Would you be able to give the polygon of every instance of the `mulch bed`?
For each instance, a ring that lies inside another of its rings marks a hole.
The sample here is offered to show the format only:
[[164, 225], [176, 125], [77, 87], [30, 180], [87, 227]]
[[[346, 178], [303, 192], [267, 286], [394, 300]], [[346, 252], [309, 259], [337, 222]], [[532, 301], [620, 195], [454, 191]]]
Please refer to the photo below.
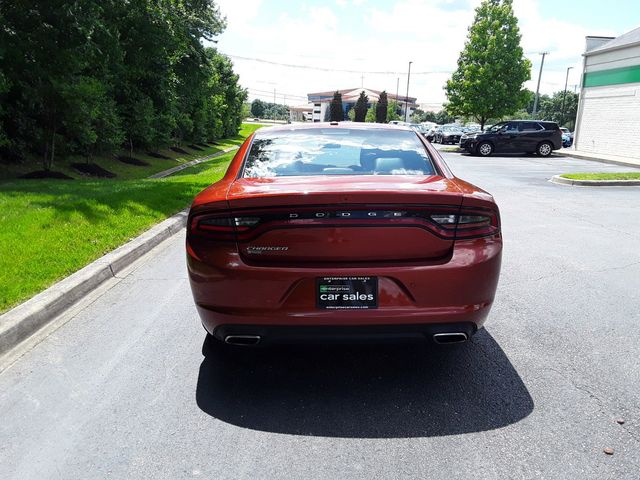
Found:
[[56, 179], [69, 180], [73, 180], [73, 178], [61, 172], [40, 170], [42, 171], [36, 171], [25, 174], [19, 177], [25, 179]]
[[155, 152], [147, 152], [147, 156], [148, 155], [154, 158], [160, 159], [171, 160], [172, 158], [162, 154]]
[[78, 171], [80, 173], [84, 175], [103, 178], [115, 178], [116, 174], [107, 170], [103, 168], [98, 165], [90, 163], [72, 163], [71, 167]]
[[150, 164], [142, 160], [133, 157], [127, 156], [118, 156], [117, 159], [122, 162], [130, 165], [141, 166], [149, 166]]
[[171, 150], [177, 153], [185, 154], [189, 154], [190, 153], [186, 151], [181, 148], [177, 147], [170, 147]]

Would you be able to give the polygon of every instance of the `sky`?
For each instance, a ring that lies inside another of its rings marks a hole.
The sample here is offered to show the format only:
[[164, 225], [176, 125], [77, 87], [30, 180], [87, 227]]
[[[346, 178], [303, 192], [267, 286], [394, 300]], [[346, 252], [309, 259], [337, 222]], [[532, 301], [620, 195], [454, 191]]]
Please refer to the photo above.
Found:
[[[406, 94], [408, 63], [412, 61], [409, 94], [419, 102], [436, 110], [446, 99], [443, 86], [456, 66], [458, 56], [464, 45], [468, 28], [473, 21], [475, 8], [481, 0], [216, 0], [229, 25], [217, 39], [219, 51], [231, 57], [242, 86], [249, 90], [249, 99], [274, 100], [274, 89], [277, 102], [292, 105], [307, 104], [306, 93], [359, 87]], [[535, 91], [541, 59], [539, 52], [547, 51], [539, 91], [549, 94], [564, 88], [567, 67], [574, 67], [569, 72], [569, 90], [580, 83], [585, 35], [618, 36], [639, 26], [638, 17], [622, 13], [638, 11], [637, 0], [612, 0], [604, 4], [600, 1], [514, 0], [514, 10], [519, 22], [525, 56], [532, 61], [531, 79], [525, 86]]]

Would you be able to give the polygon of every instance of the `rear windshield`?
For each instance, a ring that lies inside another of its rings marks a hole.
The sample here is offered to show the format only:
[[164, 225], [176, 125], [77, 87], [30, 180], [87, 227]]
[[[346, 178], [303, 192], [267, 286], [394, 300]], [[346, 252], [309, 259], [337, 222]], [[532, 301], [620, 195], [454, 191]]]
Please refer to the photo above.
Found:
[[333, 128], [319, 128], [285, 131], [263, 132], [254, 140], [245, 164], [243, 176], [251, 178], [262, 177], [326, 175], [435, 175], [433, 164], [425, 148], [414, 131], [371, 129]]

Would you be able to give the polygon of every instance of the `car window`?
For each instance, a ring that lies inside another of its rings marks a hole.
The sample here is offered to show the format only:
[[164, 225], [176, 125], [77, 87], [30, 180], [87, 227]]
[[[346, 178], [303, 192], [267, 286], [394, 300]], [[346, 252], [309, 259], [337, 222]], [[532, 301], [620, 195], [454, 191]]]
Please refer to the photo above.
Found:
[[487, 130], [490, 132], [496, 132], [502, 129], [506, 124], [503, 122], [501, 123], [499, 123], [492, 126]]
[[539, 123], [535, 122], [522, 122], [523, 127], [522, 128], [523, 131], [535, 131], [544, 130], [544, 129]]
[[508, 122], [505, 127], [504, 131], [506, 132], [510, 132], [512, 133], [520, 131], [520, 122]]
[[262, 177], [323, 175], [435, 175], [435, 169], [430, 157], [414, 131], [402, 130], [331, 128], [315, 128], [284, 131], [266, 132], [255, 138], [245, 162], [243, 177], [255, 178]]

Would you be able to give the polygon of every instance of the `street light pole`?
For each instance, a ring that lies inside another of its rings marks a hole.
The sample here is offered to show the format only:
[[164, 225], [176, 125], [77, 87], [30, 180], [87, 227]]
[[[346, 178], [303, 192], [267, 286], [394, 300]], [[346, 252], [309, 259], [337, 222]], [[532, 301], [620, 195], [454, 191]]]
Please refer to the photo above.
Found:
[[562, 103], [561, 114], [561, 120], [560, 124], [562, 127], [564, 123], [565, 111], [565, 101], [567, 92], [568, 80], [569, 70], [573, 68], [574, 67], [568, 67], [566, 73], [565, 85], [564, 90]]
[[407, 87], [405, 99], [405, 122], [407, 122], [408, 110], [408, 101], [409, 87], [410, 77], [411, 67], [412, 61], [410, 61], [408, 66]]
[[537, 109], [539, 96], [539, 90], [541, 78], [542, 73], [544, 64], [545, 56], [550, 52], [541, 52], [542, 58], [539, 74], [534, 102], [533, 110], [532, 114], [533, 118], [536, 118]]
[[399, 97], [398, 99], [399, 93], [399, 77], [397, 77], [397, 83], [396, 90], [395, 103], [394, 101], [395, 108], [394, 115], [398, 114], [397, 113], [397, 108], [399, 101]]

